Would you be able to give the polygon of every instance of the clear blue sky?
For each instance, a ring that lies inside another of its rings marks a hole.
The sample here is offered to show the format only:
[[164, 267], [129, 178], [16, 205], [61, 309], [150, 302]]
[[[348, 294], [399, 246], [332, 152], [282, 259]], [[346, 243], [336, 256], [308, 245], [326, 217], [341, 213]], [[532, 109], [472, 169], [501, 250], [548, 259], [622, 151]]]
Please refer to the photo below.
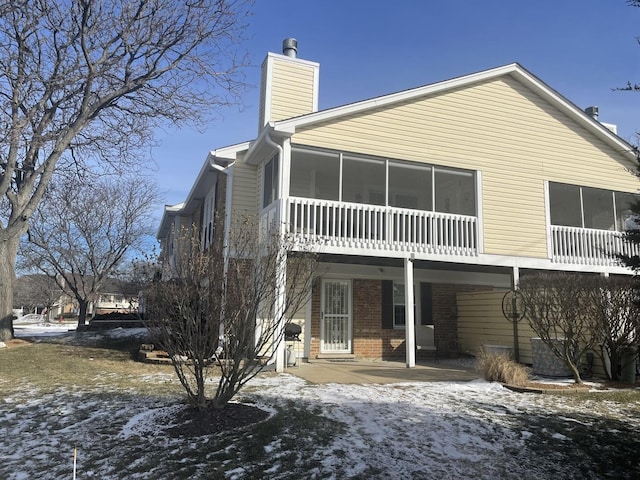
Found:
[[[244, 108], [233, 107], [220, 111], [221, 118], [207, 127], [204, 133], [186, 129], [158, 134], [160, 146], [152, 151], [158, 166], [157, 177], [164, 203], [175, 204], [185, 199], [209, 150], [254, 138], [257, 131], [259, 67], [268, 51], [280, 53], [283, 38], [292, 37], [298, 39], [298, 57], [320, 63], [320, 85], [319, 108], [323, 109], [442, 80], [514, 62], [519, 63], [581, 108], [593, 105], [599, 106], [601, 121], [618, 125], [618, 135], [637, 144], [634, 133], [640, 130], [640, 93], [614, 92], [613, 88], [625, 85], [627, 81], [640, 82], [640, 8], [629, 7], [624, 0], [458, 0], [454, 1], [402, 0], [256, 0], [249, 26], [247, 47], [251, 64], [244, 73], [251, 86], [244, 97]], [[158, 205], [158, 218], [163, 209]]]

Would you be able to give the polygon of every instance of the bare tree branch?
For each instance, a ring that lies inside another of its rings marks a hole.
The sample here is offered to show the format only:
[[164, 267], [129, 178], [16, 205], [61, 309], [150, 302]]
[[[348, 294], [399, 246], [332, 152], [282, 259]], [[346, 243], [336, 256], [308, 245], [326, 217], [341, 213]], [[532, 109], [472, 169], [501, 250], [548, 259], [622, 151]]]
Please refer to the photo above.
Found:
[[[159, 343], [169, 354], [177, 374], [191, 403], [198, 408], [205, 408], [210, 404], [215, 408], [223, 408], [246, 383], [258, 373], [273, 356], [276, 345], [283, 340], [283, 325], [308, 302], [318, 257], [312, 253], [293, 253], [291, 240], [276, 233], [258, 242], [256, 238], [257, 225], [250, 218], [233, 225], [228, 245], [217, 244], [205, 252], [200, 247], [199, 235], [186, 231], [181, 238], [172, 279], [163, 281], [156, 281], [145, 291], [146, 321]], [[207, 380], [217, 375], [219, 381], [209, 404], [206, 393]], [[284, 304], [277, 303], [281, 300], [276, 294], [277, 286], [287, 285]], [[232, 257], [225, 261], [225, 252], [232, 253]]]
[[576, 383], [582, 383], [580, 370], [581, 360], [587, 351], [593, 350], [601, 341], [597, 335], [596, 320], [590, 313], [591, 307], [590, 287], [592, 278], [580, 275], [555, 272], [528, 275], [521, 278], [519, 286], [526, 312], [526, 317], [531, 327], [553, 354], [564, 362], [573, 374]]
[[40, 271], [56, 279], [62, 289], [72, 294], [80, 305], [79, 325], [84, 325], [87, 306], [94, 298], [107, 278], [115, 273], [128, 252], [142, 247], [145, 237], [151, 234], [153, 221], [150, 213], [157, 199], [156, 189], [152, 183], [139, 179], [134, 181], [107, 177], [97, 178], [89, 177], [89, 185], [76, 178], [72, 183], [67, 176], [67, 182], [55, 182], [50, 185], [46, 199], [37, 211], [28, 234], [28, 240], [22, 243], [20, 253], [24, 265], [30, 269]]
[[15, 254], [19, 240], [29, 227], [29, 222], [56, 170], [71, 166], [78, 172], [105, 163], [122, 170], [138, 163], [144, 148], [148, 148], [155, 128], [168, 124], [200, 123], [215, 113], [218, 108], [237, 101], [244, 85], [240, 69], [245, 63], [241, 44], [248, 1], [242, 0], [64, 0], [17, 0], [0, 4], [0, 339], [10, 337], [11, 286], [15, 273]]

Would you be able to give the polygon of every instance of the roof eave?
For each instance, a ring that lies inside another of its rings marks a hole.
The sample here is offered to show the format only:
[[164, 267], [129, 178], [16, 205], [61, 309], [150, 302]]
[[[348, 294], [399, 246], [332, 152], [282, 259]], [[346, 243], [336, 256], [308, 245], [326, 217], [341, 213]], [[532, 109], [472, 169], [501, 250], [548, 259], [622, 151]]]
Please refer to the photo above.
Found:
[[263, 127], [261, 129], [257, 138], [252, 142], [245, 158], [245, 162], [250, 165], [256, 165], [264, 158], [271, 155], [276, 150], [269, 140], [274, 141], [289, 137], [295, 133], [295, 127], [283, 128], [274, 128], [278, 122], [269, 122]]
[[156, 236], [157, 239], [160, 240], [166, 237], [171, 226], [171, 224], [174, 220], [176, 216], [179, 216], [184, 206], [184, 203], [180, 203], [175, 205], [165, 205], [163, 214]]
[[374, 108], [378, 108], [424, 96], [436, 94], [448, 90], [461, 87], [482, 81], [490, 80], [505, 75], [511, 75], [523, 79], [544, 97], [557, 105], [561, 106], [564, 111], [592, 133], [610, 145], [629, 160], [635, 164], [636, 154], [633, 146], [614, 133], [534, 75], [516, 62], [506, 65], [435, 83], [358, 102], [275, 122], [270, 126], [273, 132], [291, 136], [295, 133], [296, 129], [358, 113]]

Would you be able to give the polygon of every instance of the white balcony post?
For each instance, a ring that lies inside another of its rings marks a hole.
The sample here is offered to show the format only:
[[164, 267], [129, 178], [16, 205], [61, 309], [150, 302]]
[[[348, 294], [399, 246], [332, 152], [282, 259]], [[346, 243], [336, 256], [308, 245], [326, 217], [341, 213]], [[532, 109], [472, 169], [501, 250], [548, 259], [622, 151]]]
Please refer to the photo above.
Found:
[[[286, 366], [285, 350], [284, 331], [284, 327], [286, 322], [285, 313], [286, 300], [287, 254], [283, 251], [279, 251], [276, 266], [276, 280], [274, 314], [274, 318], [277, 323], [275, 335], [276, 344], [275, 353], [275, 362], [276, 372], [283, 373]], [[281, 242], [284, 238], [286, 225], [282, 220], [281, 215], [286, 212], [285, 203], [285, 199], [278, 199], [278, 208], [277, 219], [279, 227], [277, 242]]]
[[284, 324], [285, 323], [284, 310], [286, 300], [285, 296], [286, 292], [285, 286], [286, 282], [286, 256], [284, 256], [284, 261], [280, 261], [276, 267], [278, 282], [275, 294], [276, 296], [274, 317], [277, 324], [274, 338], [276, 339], [275, 358], [275, 362], [276, 372], [280, 373], [284, 372], [286, 360], [285, 357]]
[[414, 302], [414, 288], [413, 265], [413, 260], [409, 258], [404, 258], [405, 296], [405, 327], [406, 363], [407, 368], [415, 368], [415, 333]]

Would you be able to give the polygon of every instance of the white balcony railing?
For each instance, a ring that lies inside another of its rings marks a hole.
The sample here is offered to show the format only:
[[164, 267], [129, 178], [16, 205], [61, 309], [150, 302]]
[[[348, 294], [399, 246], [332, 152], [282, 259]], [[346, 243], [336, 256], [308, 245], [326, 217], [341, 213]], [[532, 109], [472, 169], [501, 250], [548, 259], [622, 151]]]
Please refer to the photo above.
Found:
[[371, 205], [292, 197], [285, 203], [286, 211], [282, 218], [288, 220], [286, 224], [287, 232], [307, 242], [336, 247], [402, 251], [418, 253], [450, 255], [478, 255], [478, 234], [476, 217]]
[[637, 245], [626, 242], [620, 232], [613, 231], [561, 226], [551, 226], [552, 254], [552, 262], [562, 263], [607, 266], [620, 264], [618, 255], [634, 256], [639, 254], [640, 250]]

